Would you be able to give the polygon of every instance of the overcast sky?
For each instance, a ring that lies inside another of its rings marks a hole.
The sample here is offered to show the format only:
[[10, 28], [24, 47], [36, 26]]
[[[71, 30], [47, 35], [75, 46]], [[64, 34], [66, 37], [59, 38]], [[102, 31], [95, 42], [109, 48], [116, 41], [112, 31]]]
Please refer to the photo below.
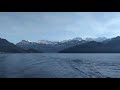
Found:
[[0, 37], [3, 38], [4, 38], [14, 43], [18, 42], [22, 40], [28, 40], [32, 41], [45, 40], [60, 41], [62, 40], [69, 39], [77, 37], [84, 37], [82, 38], [91, 37], [110, 37], [119, 36], [120, 34], [120, 12], [0, 12]]

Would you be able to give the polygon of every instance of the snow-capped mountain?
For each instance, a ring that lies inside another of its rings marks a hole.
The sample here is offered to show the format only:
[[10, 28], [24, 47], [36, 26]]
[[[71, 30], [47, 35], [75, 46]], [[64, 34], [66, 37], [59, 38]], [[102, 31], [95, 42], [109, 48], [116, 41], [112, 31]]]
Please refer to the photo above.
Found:
[[97, 51], [94, 52], [100, 51], [98, 52], [120, 52], [120, 47], [119, 49], [120, 43], [120, 36], [118, 36], [116, 37], [107, 39], [106, 37], [91, 38], [87, 38], [83, 39], [79, 37], [74, 38], [72, 39], [60, 41], [54, 41], [56, 42], [52, 41], [44, 40], [40, 40], [37, 42], [32, 42], [28, 40], [23, 40], [15, 45], [12, 43], [11, 43], [5, 39], [1, 39], [0, 37], [0, 52], [14, 52], [19, 53], [17, 52], [26, 53], [32, 53], [49, 52], [58, 52], [63, 50], [67, 50], [69, 51], [70, 49], [71, 53], [73, 52], [71, 50], [81, 52], [82, 49], [84, 53], [84, 50], [90, 50], [92, 51], [93, 49]]
[[43, 44], [47, 44], [51, 43], [51, 41], [45, 40], [40, 40], [36, 43]]
[[44, 52], [58, 52], [58, 51], [69, 47], [74, 46], [78, 44], [80, 44], [84, 42], [85, 42], [82, 38], [78, 37], [77, 38], [69, 39], [70, 40], [56, 41], [52, 41], [44, 40], [40, 40], [37, 42], [31, 42], [27, 40], [26, 42], [26, 40], [22, 40], [22, 41], [16, 44], [17, 46], [25, 49], [34, 49], [40, 51], [38, 50], [42, 51], [41, 50]]
[[87, 41], [92, 41], [101, 42], [105, 40], [107, 40], [107, 38], [105, 37], [91, 38], [88, 37], [84, 39]]
[[104, 37], [92, 38], [88, 38], [82, 39], [81, 37], [76, 37], [76, 38], [60, 41], [54, 41], [44, 40], [40, 40], [36, 42], [32, 42], [28, 40], [23, 40], [15, 45], [19, 46], [18, 47], [28, 50], [29, 49], [34, 49], [39, 51], [48, 52], [57, 52], [66, 48], [67, 48], [81, 44], [92, 41], [101, 42], [107, 39]]
[[101, 42], [105, 40], [107, 40], [107, 38], [105, 37], [97, 37], [99, 38], [95, 38], [94, 41]]
[[69, 40], [65, 40], [59, 41], [59, 43], [63, 43], [73, 40], [71, 39], [67, 39]]
[[[119, 36], [109, 39], [106, 40], [106, 38], [97, 38], [97, 40], [96, 41], [92, 41], [81, 44], [68, 48], [61, 51], [59, 52], [64, 53], [120, 53], [120, 36]], [[104, 41], [102, 42], [97, 42], [99, 41]]]
[[43, 44], [58, 44], [58, 42], [54, 41], [42, 40], [40, 40], [36, 43]]
[[18, 47], [28, 50], [29, 49], [33, 49], [35, 47], [36, 48], [38, 44], [35, 42], [31, 42], [27, 40], [23, 40], [15, 45], [19, 46]]
[[[36, 50], [32, 49], [28, 49], [26, 50], [20, 47], [18, 47], [12, 43], [8, 41], [5, 39], [0, 38], [0, 52], [9, 53], [41, 53]], [[29, 45], [28, 41], [23, 40], [22, 42], [21, 40], [21, 43], [27, 45], [28, 44]]]
[[88, 38], [88, 37], [83, 40], [88, 41], [94, 41], [94, 39], [92, 38]]
[[80, 37], [75, 37], [77, 38], [73, 38], [72, 40], [76, 40], [80, 41], [84, 40]]
[[24, 44], [28, 44], [32, 42], [28, 40], [27, 40], [22, 40], [21, 43]]

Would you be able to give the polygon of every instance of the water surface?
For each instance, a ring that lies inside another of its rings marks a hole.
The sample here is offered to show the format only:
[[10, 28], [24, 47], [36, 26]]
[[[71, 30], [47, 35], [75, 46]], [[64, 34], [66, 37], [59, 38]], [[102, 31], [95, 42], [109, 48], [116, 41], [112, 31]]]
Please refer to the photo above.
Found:
[[67, 54], [61, 53], [42, 53], [38, 54], [0, 54], [0, 77], [11, 78], [50, 78], [104, 78], [108, 77], [113, 78], [120, 78], [120, 55], [119, 53], [115, 54], [109, 53], [111, 54], [103, 53], [104, 54], [94, 53], [90, 54], [86, 53], [71, 53]]

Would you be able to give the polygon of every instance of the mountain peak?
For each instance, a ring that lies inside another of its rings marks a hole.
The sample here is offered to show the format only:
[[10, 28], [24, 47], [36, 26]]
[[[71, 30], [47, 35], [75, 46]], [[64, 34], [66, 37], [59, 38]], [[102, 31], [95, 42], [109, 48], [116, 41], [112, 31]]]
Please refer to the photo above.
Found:
[[40, 40], [36, 43], [41, 43], [46, 44], [51, 43], [51, 41], [45, 40]]
[[94, 41], [93, 38], [87, 38], [89, 37], [85, 38], [86, 41]]
[[0, 40], [5, 40], [7, 39], [0, 38]]
[[84, 40], [80, 37], [76, 37], [76, 38], [71, 39], [74, 40], [80, 40], [78, 41]]
[[27, 40], [22, 40], [21, 43], [29, 44], [31, 41]]
[[55, 41], [51, 41], [45, 40], [40, 40], [36, 43], [43, 44], [57, 44], [59, 42]]
[[105, 40], [107, 40], [107, 38], [105, 37], [97, 37], [99, 38], [95, 38], [95, 41], [101, 42]]
[[120, 38], [120, 36], [116, 36], [118, 37], [114, 37], [116, 38]]
[[112, 40], [120, 40], [120, 36], [118, 36], [111, 39]]

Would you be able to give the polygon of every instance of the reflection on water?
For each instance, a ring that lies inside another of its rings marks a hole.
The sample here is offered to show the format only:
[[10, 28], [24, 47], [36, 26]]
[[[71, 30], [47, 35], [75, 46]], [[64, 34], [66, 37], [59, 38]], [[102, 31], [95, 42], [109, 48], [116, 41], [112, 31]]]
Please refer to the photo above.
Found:
[[20, 78], [31, 78], [29, 77], [36, 78], [38, 77], [43, 78], [90, 78], [100, 78], [113, 77], [120, 78], [120, 54], [82, 54], [72, 54], [47, 53], [42, 53], [40, 54], [0, 54], [0, 77], [13, 78], [19, 77]]

